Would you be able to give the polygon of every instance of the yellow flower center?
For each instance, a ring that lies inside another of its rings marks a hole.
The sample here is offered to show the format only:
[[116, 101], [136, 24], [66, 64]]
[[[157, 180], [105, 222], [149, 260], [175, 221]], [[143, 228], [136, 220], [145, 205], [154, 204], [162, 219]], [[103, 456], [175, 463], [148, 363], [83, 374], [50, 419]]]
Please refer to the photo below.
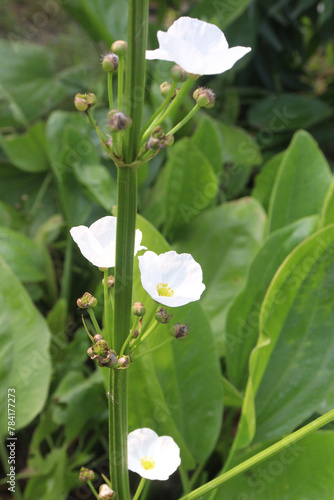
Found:
[[146, 470], [150, 470], [154, 468], [155, 466], [155, 462], [152, 457], [149, 458], [148, 459], [146, 455], [145, 457], [141, 459], [141, 463], [142, 467]]
[[168, 287], [168, 284], [164, 283], [159, 283], [157, 286], [158, 295], [161, 296], [172, 297], [174, 294], [174, 290], [170, 287]]

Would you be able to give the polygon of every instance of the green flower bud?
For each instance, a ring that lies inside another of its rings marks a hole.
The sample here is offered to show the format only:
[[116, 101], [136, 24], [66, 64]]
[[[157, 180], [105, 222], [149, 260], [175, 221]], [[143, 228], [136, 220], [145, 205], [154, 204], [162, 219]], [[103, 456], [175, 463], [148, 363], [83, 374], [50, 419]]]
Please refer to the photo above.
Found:
[[90, 307], [95, 307], [97, 304], [97, 299], [90, 294], [89, 292], [85, 292], [85, 293], [82, 297], [77, 299], [77, 304], [79, 308], [83, 309], [87, 309]]
[[146, 312], [146, 310], [144, 306], [141, 302], [135, 302], [131, 310], [132, 314], [140, 317], [144, 316]]
[[118, 66], [118, 57], [116, 54], [112, 53], [108, 53], [102, 57], [102, 69], [107, 72], [113, 72], [117, 70]]
[[165, 81], [160, 86], [160, 92], [163, 97], [166, 97], [171, 88], [171, 84], [169, 82]]
[[125, 56], [127, 52], [127, 42], [122, 40], [117, 40], [112, 44], [111, 49], [117, 56]]
[[180, 66], [176, 64], [176, 65], [173, 66], [171, 70], [171, 77], [174, 81], [179, 82], [185, 82], [183, 81], [187, 80], [188, 76], [187, 72]]
[[88, 469], [84, 467], [81, 467], [79, 474], [79, 480], [83, 482], [94, 480], [95, 475], [93, 471]]
[[172, 319], [173, 315], [168, 313], [164, 307], [160, 306], [159, 306], [156, 311], [155, 314], [155, 318], [159, 323], [166, 324]]
[[131, 118], [124, 114], [124, 113], [117, 110], [111, 110], [108, 114], [108, 127], [111, 132], [116, 132], [124, 130], [130, 127], [132, 123], [132, 122]]
[[170, 329], [170, 334], [176, 338], [177, 339], [182, 339], [189, 335], [189, 328], [187, 324], [175, 323]]
[[193, 96], [193, 97], [198, 105], [209, 109], [213, 107], [215, 103], [216, 97], [215, 93], [210, 89], [203, 87], [199, 87], [194, 91]]
[[96, 104], [97, 100], [95, 94], [91, 93], [85, 94], [83, 94], [77, 93], [74, 99], [74, 104], [77, 110], [79, 111], [83, 111], [83, 112], [88, 110]]

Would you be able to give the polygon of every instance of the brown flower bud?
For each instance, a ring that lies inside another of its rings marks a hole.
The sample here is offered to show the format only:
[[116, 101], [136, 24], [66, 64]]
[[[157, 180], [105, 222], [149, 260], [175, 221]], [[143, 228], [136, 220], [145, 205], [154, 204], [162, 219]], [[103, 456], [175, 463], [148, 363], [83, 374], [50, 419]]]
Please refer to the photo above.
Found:
[[177, 339], [182, 339], [189, 335], [189, 328], [187, 324], [175, 323], [170, 329], [170, 334], [176, 338]]
[[173, 315], [168, 313], [164, 307], [160, 306], [159, 306], [156, 311], [155, 314], [155, 318], [159, 323], [166, 324], [172, 319]]
[[122, 112], [117, 110], [111, 110], [108, 114], [108, 127], [111, 132], [118, 132], [126, 129], [130, 127], [132, 123], [132, 121], [130, 117], [126, 115]]
[[107, 72], [113, 72], [117, 70], [118, 66], [118, 57], [116, 54], [112, 53], [108, 53], [102, 57], [102, 69]]
[[109, 500], [115, 497], [115, 492], [106, 484], [102, 484], [99, 489], [99, 491], [98, 498], [104, 500]]

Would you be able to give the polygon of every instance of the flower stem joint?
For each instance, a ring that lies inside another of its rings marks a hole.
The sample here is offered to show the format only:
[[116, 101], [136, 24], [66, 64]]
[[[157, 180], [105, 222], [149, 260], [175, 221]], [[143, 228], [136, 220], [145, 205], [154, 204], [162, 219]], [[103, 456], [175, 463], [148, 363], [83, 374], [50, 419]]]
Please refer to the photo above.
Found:
[[94, 480], [95, 476], [94, 472], [84, 467], [81, 467], [79, 474], [79, 480], [86, 483], [86, 482]]
[[211, 109], [215, 104], [216, 96], [214, 92], [210, 89], [203, 87], [199, 87], [194, 91], [193, 96], [196, 102], [200, 107], [204, 107], [208, 109]]
[[175, 323], [170, 329], [170, 334], [175, 337], [174, 338], [178, 339], [182, 339], [188, 336], [189, 334], [189, 328], [187, 324], [183, 323], [184, 324], [179, 323]]
[[166, 324], [172, 319], [173, 315], [167, 312], [165, 308], [161, 306], [159, 306], [156, 311], [155, 314], [155, 318], [159, 323]]
[[106, 72], [113, 72], [117, 70], [118, 68], [118, 56], [114, 53], [108, 53], [102, 57], [102, 69]]
[[82, 112], [86, 112], [87, 111], [92, 107], [96, 105], [97, 99], [94, 93], [82, 94], [78, 93], [77, 95], [76, 93], [74, 100], [74, 104], [77, 110]]
[[82, 297], [77, 299], [77, 306], [81, 309], [87, 309], [91, 307], [95, 307], [97, 304], [97, 299], [88, 292], [85, 292], [83, 296]]
[[128, 116], [122, 112], [117, 110], [111, 110], [108, 114], [108, 127], [109, 129], [112, 133], [121, 131], [126, 129], [130, 127], [132, 123], [132, 119]]

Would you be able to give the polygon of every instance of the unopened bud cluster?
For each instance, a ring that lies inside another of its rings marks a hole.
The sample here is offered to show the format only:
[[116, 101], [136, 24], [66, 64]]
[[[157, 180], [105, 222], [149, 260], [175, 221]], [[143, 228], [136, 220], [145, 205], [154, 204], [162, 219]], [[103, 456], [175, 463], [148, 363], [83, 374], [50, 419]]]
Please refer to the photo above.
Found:
[[187, 324], [183, 323], [175, 323], [170, 329], [170, 333], [174, 338], [178, 339], [182, 339], [189, 335], [189, 328]]
[[77, 93], [74, 99], [74, 104], [77, 110], [83, 112], [87, 111], [96, 104], [97, 100], [95, 94], [91, 93], [83, 94]]
[[146, 149], [149, 150], [160, 150], [168, 146], [170, 146], [174, 143], [174, 139], [173, 135], [168, 134], [167, 136], [161, 126], [157, 126], [152, 132], [152, 133], [146, 145]]
[[172, 319], [173, 315], [167, 312], [165, 308], [161, 306], [159, 306], [156, 311], [155, 314], [155, 318], [159, 323], [166, 324]]
[[141, 302], [135, 302], [133, 306], [132, 307], [131, 312], [136, 316], [142, 317], [145, 315], [146, 311], [145, 307], [144, 306]]
[[132, 123], [132, 122], [131, 118], [122, 112], [117, 110], [111, 110], [108, 114], [107, 116], [108, 120], [108, 129], [112, 132], [118, 132], [126, 129], [130, 127]]
[[83, 296], [82, 297], [77, 299], [77, 304], [80, 309], [87, 309], [91, 307], [95, 307], [97, 304], [97, 299], [88, 292], [85, 292]]
[[83, 482], [91, 481], [94, 480], [95, 476], [94, 472], [84, 467], [81, 467], [79, 474], [79, 480]]

